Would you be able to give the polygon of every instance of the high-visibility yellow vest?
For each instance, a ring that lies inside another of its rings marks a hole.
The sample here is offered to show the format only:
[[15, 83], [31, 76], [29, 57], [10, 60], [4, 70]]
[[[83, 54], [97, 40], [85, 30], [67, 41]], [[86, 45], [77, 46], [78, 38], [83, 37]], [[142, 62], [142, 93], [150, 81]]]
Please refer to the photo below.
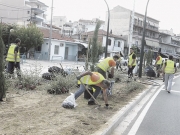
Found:
[[160, 58], [157, 63], [157, 65], [161, 65], [162, 63], [162, 58], [163, 57], [159, 56]]
[[119, 55], [119, 59], [116, 61], [119, 62], [121, 61], [121, 57]]
[[[131, 64], [133, 61], [132, 57], [134, 53], [130, 54], [132, 55], [129, 55], [128, 65], [132, 65]], [[134, 63], [132, 66], [135, 66], [136, 64], [136, 59]]]
[[[99, 75], [99, 79], [97, 81], [93, 81], [91, 80], [91, 76], [90, 75], [86, 75], [84, 76], [80, 79], [83, 84], [91, 85], [95, 85], [98, 84], [104, 80], [106, 79], [99, 73], [97, 72], [92, 72], [92, 73], [97, 75], [98, 77]], [[79, 84], [81, 84], [79, 80], [78, 83]]]
[[[7, 56], [6, 61], [15, 62], [15, 57], [14, 50], [17, 45], [15, 44], [11, 44], [11, 46], [9, 48]], [[17, 54], [16, 62], [20, 62], [20, 55], [19, 50]]]
[[174, 65], [174, 61], [170, 60], [167, 60], [165, 69], [165, 73], [174, 73], [175, 72]]
[[108, 57], [104, 59], [104, 60], [97, 64], [97, 67], [101, 68], [103, 71], [108, 72], [106, 71], [110, 68], [109, 63], [110, 60], [114, 60], [113, 59], [112, 57]]

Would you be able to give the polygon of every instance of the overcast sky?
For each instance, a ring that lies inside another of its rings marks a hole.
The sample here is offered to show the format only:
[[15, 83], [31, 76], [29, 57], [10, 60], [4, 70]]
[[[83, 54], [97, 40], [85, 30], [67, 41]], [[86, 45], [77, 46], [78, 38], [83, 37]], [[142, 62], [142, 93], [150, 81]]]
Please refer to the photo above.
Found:
[[[66, 16], [68, 21], [70, 20], [72, 21], [76, 21], [80, 19], [85, 19], [100, 18], [101, 20], [105, 20], [105, 19], [107, 8], [105, 3], [104, 0], [54, 0], [54, 6], [53, 16]], [[149, 2], [147, 14], [148, 16], [158, 20], [160, 21], [160, 29], [165, 29], [169, 30], [172, 28], [174, 33], [176, 34], [180, 34], [180, 0], [149, 0]], [[109, 6], [110, 10], [114, 8], [115, 6], [119, 5], [128, 9], [132, 10], [133, 8], [133, 4], [134, 0], [106, 0]], [[146, 3], [147, 5], [147, 0], [135, 0], [135, 12], [137, 12], [143, 14], [145, 13]], [[48, 19], [50, 19], [50, 11], [52, 0], [40, 0], [49, 6], [48, 11]]]

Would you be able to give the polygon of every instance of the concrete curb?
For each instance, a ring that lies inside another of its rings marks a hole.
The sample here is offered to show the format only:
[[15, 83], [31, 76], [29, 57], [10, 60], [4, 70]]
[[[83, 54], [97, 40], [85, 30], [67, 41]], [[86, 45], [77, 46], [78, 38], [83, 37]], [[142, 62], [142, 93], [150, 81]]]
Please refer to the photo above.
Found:
[[[95, 135], [111, 135], [111, 134], [114, 130], [119, 124], [128, 114], [145, 96], [148, 93], [156, 86], [148, 86], [148, 87], [145, 91], [141, 93], [137, 96], [128, 104], [122, 108], [107, 122], [105, 124], [101, 129], [94, 133], [92, 134]], [[157, 89], [161, 86], [160, 84]], [[155, 91], [154, 93], [151, 94], [154, 95]]]

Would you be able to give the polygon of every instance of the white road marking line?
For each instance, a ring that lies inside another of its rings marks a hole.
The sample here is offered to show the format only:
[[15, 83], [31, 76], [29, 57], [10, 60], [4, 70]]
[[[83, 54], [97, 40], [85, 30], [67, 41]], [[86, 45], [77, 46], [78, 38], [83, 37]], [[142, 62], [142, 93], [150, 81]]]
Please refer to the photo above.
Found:
[[[152, 98], [150, 100], [147, 104], [143, 111], [141, 113], [133, 126], [128, 134], [129, 135], [135, 135], [137, 131], [139, 128], [139, 127], [143, 120], [145, 116], [151, 105], [161, 90], [166, 90], [162, 88], [165, 86], [163, 85], [162, 85]], [[180, 91], [172, 90], [170, 91], [176, 92], [180, 92]], [[176, 82], [172, 82], [172, 87], [175, 83]]]
[[180, 77], [180, 75], [176, 76], [173, 78], [175, 79], [177, 78]]
[[[173, 92], [175, 92], [180, 93], [180, 91], [174, 90], [170, 90]], [[161, 89], [164, 91], [166, 89]]]
[[133, 126], [128, 134], [129, 135], [135, 135], [137, 131], [139, 128], [139, 127], [143, 120], [145, 116], [151, 105], [157, 96], [164, 86], [165, 85], [162, 85], [152, 98], [150, 100], [147, 104], [144, 109], [141, 113]]

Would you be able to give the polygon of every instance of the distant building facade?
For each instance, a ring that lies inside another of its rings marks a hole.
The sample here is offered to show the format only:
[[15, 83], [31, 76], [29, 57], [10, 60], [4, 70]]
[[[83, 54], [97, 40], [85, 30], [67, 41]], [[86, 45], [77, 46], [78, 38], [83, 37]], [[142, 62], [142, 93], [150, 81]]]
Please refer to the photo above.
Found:
[[46, 13], [48, 6], [47, 6], [43, 3], [38, 0], [1, 0], [0, 3], [1, 1], [0, 9], [1, 9], [0, 13], [1, 21], [4, 23], [16, 24], [21, 25], [25, 25], [25, 26], [30, 23], [33, 23], [37, 25], [38, 26], [42, 26], [43, 23], [47, 21], [46, 20], [47, 13]]
[[[128, 9], [124, 8], [120, 6], [117, 6], [110, 10], [111, 17], [110, 15], [110, 25], [109, 29], [112, 30], [112, 34], [119, 35], [121, 35], [126, 38], [127, 42], [125, 45], [125, 54], [128, 55], [128, 49], [131, 41], [131, 45], [136, 47], [140, 47], [143, 33], [143, 23], [144, 15], [140, 14], [135, 12], [134, 14], [132, 38], [132, 42], [130, 39], [130, 33], [132, 18], [132, 11]], [[146, 40], [146, 44], [145, 49], [148, 48], [154, 48], [152, 49], [157, 50], [160, 48], [159, 41], [159, 21], [150, 17], [147, 17], [146, 35], [145, 40]], [[105, 25], [107, 26], [107, 16]]]

